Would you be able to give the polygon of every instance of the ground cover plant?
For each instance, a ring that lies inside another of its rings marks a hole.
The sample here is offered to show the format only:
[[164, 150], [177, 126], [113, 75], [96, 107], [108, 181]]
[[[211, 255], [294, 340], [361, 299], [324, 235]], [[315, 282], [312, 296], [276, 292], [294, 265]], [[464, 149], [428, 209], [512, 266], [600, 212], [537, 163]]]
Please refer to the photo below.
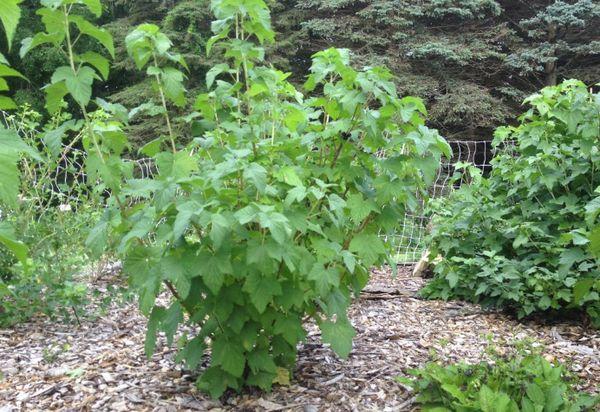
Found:
[[[88, 246], [98, 254], [111, 247], [124, 259], [124, 270], [139, 295], [141, 311], [149, 316], [146, 350], [149, 356], [154, 349], [157, 332], [163, 331], [170, 343], [181, 324], [192, 323], [194, 332], [178, 339], [179, 358], [193, 370], [209, 347], [210, 363], [198, 385], [216, 398], [228, 388], [238, 389], [246, 385], [269, 389], [273, 383], [286, 382], [295, 360], [297, 344], [304, 338], [303, 322], [310, 317], [318, 323], [324, 340], [341, 356], [349, 355], [354, 331], [345, 313], [352, 297], [366, 284], [370, 267], [384, 263], [390, 254], [378, 234], [393, 232], [407, 208], [417, 205], [417, 197], [433, 180], [441, 155], [450, 153], [448, 144], [434, 131], [424, 126], [425, 108], [419, 99], [397, 96], [390, 72], [383, 67], [352, 68], [347, 50], [331, 49], [315, 54], [304, 94], [287, 81], [288, 75], [264, 63], [263, 44], [273, 42], [269, 10], [262, 0], [213, 0], [213, 36], [207, 43], [207, 52], [214, 50], [224, 59], [206, 74], [207, 92], [196, 97], [195, 111], [187, 116], [195, 139], [184, 145], [173, 127], [169, 108], [184, 104], [186, 60], [171, 51], [171, 41], [153, 24], [142, 24], [126, 37], [127, 50], [137, 67], [148, 74], [161, 104], [151, 109], [165, 121], [167, 133], [146, 144], [140, 152], [154, 160], [156, 178], [135, 179], [125, 131], [128, 114], [123, 106], [92, 100], [93, 83], [108, 76], [108, 57], [115, 51], [111, 36], [84, 16], [102, 13], [99, 1], [47, 0], [39, 11], [46, 29], [23, 42], [22, 55], [47, 42], [64, 50], [68, 65], [58, 67], [45, 90], [50, 114], [59, 111], [65, 98], [79, 107], [83, 121], [71, 126], [81, 131], [83, 147], [87, 150], [86, 171], [91, 182], [100, 181], [99, 187], [111, 193], [104, 216], [88, 237]], [[77, 40], [84, 35], [100, 43], [105, 55], [83, 50]], [[163, 290], [171, 294], [169, 306], [163, 306], [155, 300]]]
[[430, 240], [431, 256], [442, 256], [442, 261], [436, 265], [434, 278], [421, 293], [430, 298], [461, 298], [491, 306], [512, 308], [522, 317], [539, 311], [581, 309], [596, 326], [600, 325], [600, 268], [590, 246], [590, 233], [588, 222], [597, 202], [595, 191], [600, 179], [597, 165], [600, 159], [600, 96], [591, 92], [580, 82], [572, 80], [547, 88], [525, 100], [531, 108], [520, 117], [519, 126], [498, 128], [495, 135], [495, 143], [507, 147], [493, 161], [493, 170], [489, 179], [476, 175], [474, 184], [463, 186], [437, 207]]
[[509, 352], [501, 352], [492, 345], [485, 349], [490, 360], [475, 364], [460, 363], [444, 365], [440, 362], [430, 362], [423, 367], [409, 372], [414, 378], [398, 378], [399, 381], [411, 386], [417, 394], [416, 401], [424, 411], [436, 411], [529, 412], [537, 411], [558, 412], [590, 411], [600, 403], [600, 397], [579, 393], [575, 386], [575, 381], [564, 366], [551, 358], [547, 359], [542, 355], [541, 346], [534, 346], [526, 342], [516, 342]]

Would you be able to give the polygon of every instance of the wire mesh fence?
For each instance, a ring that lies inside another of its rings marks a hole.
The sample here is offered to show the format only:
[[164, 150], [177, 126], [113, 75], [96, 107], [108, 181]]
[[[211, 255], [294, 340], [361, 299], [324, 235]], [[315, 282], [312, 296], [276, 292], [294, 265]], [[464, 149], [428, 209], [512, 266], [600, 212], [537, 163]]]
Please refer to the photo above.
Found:
[[[485, 174], [489, 173], [492, 167], [491, 162], [496, 152], [491, 140], [483, 141], [449, 141], [453, 153], [451, 158], [443, 157], [435, 179], [429, 191], [430, 198], [437, 198], [446, 196], [453, 190], [459, 186], [461, 182], [456, 182], [452, 179], [458, 163], [466, 163], [477, 167]], [[384, 236], [384, 241], [391, 243], [394, 251], [393, 259], [397, 262], [403, 264], [413, 264], [419, 261], [426, 248], [425, 240], [428, 230], [430, 219], [422, 207], [415, 212], [406, 213], [396, 234]]]
[[[99, 182], [90, 182], [85, 171], [85, 151], [81, 149], [81, 131], [72, 135], [69, 144], [63, 143], [56, 149], [51, 161], [40, 164], [32, 162], [26, 162], [23, 172], [24, 183], [29, 196], [36, 198], [31, 200], [47, 203], [64, 204], [76, 203], [82, 201], [85, 196], [97, 188]], [[46, 153], [48, 148], [43, 137], [44, 133], [38, 130], [6, 112], [0, 111], [0, 125], [15, 131], [27, 142], [38, 148], [41, 152]], [[155, 168], [153, 160], [149, 158], [133, 159], [133, 174], [135, 178], [146, 178], [154, 176]]]

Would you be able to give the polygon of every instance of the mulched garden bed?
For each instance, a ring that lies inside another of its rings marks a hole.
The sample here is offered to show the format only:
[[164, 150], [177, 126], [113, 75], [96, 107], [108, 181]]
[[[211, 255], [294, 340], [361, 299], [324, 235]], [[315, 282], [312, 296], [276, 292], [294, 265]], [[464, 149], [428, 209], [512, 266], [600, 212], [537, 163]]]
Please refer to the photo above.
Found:
[[547, 355], [568, 363], [571, 370], [581, 377], [581, 390], [598, 391], [600, 380], [600, 334], [596, 329], [585, 330], [573, 321], [548, 325], [532, 322], [519, 323], [505, 314], [485, 312], [479, 306], [460, 302], [424, 301], [414, 295], [424, 282], [421, 278], [411, 278], [411, 267], [400, 267], [400, 274], [395, 280], [387, 270], [376, 270], [367, 289], [351, 308], [350, 317], [357, 331], [353, 350], [348, 360], [339, 360], [330, 349], [320, 343], [318, 327], [308, 325], [308, 339], [300, 348], [298, 362], [291, 386], [277, 387], [271, 393], [245, 392], [240, 395], [230, 394], [221, 401], [213, 401], [194, 388], [195, 375], [173, 363], [175, 351], [162, 343], [151, 360], [146, 360], [143, 350], [146, 322], [133, 303], [111, 306], [107, 315], [94, 320], [82, 319], [80, 326], [41, 319], [6, 330], [0, 330], [0, 411], [66, 410], [165, 411], [189, 410], [284, 411], [414, 411], [413, 395], [407, 387], [395, 382], [395, 377], [430, 360], [433, 353], [445, 360], [480, 361], [489, 337], [501, 347], [516, 339], [533, 338], [545, 346]]

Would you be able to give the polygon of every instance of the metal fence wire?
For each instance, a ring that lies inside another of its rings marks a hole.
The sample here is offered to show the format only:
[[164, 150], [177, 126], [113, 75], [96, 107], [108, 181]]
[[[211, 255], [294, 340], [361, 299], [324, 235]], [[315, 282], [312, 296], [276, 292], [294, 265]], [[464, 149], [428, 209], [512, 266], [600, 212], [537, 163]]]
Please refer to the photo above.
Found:
[[[437, 198], [446, 196], [459, 186], [461, 182], [454, 182], [452, 178], [456, 170], [457, 163], [465, 163], [476, 167], [487, 175], [492, 169], [491, 161], [497, 152], [491, 140], [469, 141], [455, 140], [448, 142], [453, 150], [452, 158], [443, 157], [434, 182], [429, 191], [430, 198]], [[419, 261], [426, 249], [425, 241], [431, 216], [424, 213], [423, 208], [415, 212], [406, 213], [400, 225], [400, 229], [396, 234], [383, 236], [384, 241], [391, 243], [394, 250], [393, 258], [397, 262], [403, 264], [413, 264]], [[512, 142], [508, 142], [507, 146], [512, 146]], [[469, 182], [462, 182], [464, 184]]]
[[[48, 195], [58, 203], [66, 204], [81, 201], [81, 195], [90, 192], [91, 187], [99, 182], [89, 182], [85, 170], [85, 152], [75, 145], [61, 143], [59, 154], [53, 161], [51, 165], [43, 165], [29, 164], [24, 173], [24, 184], [28, 185], [28, 195], [47, 199]], [[19, 119], [0, 110], [0, 126], [16, 131], [25, 141], [36, 146], [43, 151], [46, 147], [39, 131], [24, 125]], [[154, 171], [153, 161], [149, 158], [134, 159], [134, 177], [139, 178], [153, 177]], [[81, 139], [74, 135], [72, 141], [77, 142]]]

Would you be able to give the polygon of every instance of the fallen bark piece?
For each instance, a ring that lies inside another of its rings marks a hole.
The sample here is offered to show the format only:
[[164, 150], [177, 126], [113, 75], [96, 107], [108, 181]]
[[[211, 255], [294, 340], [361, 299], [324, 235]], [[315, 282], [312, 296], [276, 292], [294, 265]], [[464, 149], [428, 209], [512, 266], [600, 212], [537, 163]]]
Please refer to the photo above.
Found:
[[425, 277], [429, 277], [433, 274], [433, 270], [434, 266], [442, 260], [442, 258], [439, 254], [433, 261], [430, 256], [430, 252], [427, 248], [423, 253], [420, 259], [414, 267], [412, 273], [413, 277], [419, 277], [423, 278]]

